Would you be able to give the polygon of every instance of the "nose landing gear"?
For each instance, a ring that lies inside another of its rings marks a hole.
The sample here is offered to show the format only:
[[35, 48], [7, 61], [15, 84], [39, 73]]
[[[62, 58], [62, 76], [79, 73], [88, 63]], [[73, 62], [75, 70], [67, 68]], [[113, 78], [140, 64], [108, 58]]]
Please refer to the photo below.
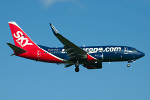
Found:
[[129, 60], [127, 65], [127, 67], [130, 67], [130, 64], [129, 63], [134, 62], [136, 61], [134, 60]]
[[128, 62], [127, 67], [130, 67], [130, 64]]

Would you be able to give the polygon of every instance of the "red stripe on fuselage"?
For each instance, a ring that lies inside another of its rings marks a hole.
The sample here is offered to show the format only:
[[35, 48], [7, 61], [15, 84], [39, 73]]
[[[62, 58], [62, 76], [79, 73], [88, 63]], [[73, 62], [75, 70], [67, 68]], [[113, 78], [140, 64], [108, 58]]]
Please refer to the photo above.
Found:
[[53, 63], [64, 63], [63, 59], [55, 57], [55, 56], [49, 53], [48, 53], [40, 48], [39, 49], [31, 51], [30, 49], [30, 51], [25, 53], [17, 54], [15, 55], [22, 57], [34, 60], [39, 61]]
[[87, 56], [87, 60], [90, 61], [95, 61], [96, 59], [90, 55], [88, 53]]

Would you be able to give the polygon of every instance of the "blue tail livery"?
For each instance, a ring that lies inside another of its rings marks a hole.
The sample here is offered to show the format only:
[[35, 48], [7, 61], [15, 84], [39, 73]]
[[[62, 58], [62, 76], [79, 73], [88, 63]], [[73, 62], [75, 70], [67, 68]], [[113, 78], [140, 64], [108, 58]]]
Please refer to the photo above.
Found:
[[81, 65], [86, 68], [89, 69], [101, 69], [102, 67], [102, 62], [109, 62], [126, 61], [128, 62], [127, 67], [130, 67], [130, 62], [136, 62], [134, 61], [144, 56], [145, 54], [142, 52], [132, 47], [126, 46], [88, 46], [80, 47], [76, 45], [60, 34], [52, 24], [50, 24], [51, 29], [54, 34], [63, 45], [63, 47], [57, 48], [48, 47], [40, 45], [35, 44], [25, 32], [18, 26], [16, 22], [8, 22], [9, 24], [12, 35], [14, 42], [14, 44], [8, 43], [7, 43], [14, 52], [15, 53], [11, 55], [14, 55], [25, 58], [37, 61], [45, 62], [50, 63], [63, 64], [66, 66], [64, 67], [69, 67], [73, 65], [75, 65], [75, 71], [78, 72], [79, 72], [79, 66]]

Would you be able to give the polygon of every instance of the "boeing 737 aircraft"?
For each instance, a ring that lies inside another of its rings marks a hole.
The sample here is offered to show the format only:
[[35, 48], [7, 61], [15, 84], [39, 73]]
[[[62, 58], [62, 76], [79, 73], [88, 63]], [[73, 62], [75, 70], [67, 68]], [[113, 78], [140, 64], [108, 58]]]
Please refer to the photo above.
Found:
[[37, 61], [52, 63], [63, 64], [65, 64], [65, 67], [69, 67], [73, 65], [75, 65], [75, 71], [78, 72], [79, 72], [79, 65], [83, 65], [82, 66], [87, 68], [88, 69], [101, 69], [102, 67], [102, 62], [111, 62], [124, 61], [128, 61], [127, 67], [130, 67], [130, 62], [133, 62], [138, 59], [144, 56], [145, 54], [142, 52], [132, 47], [124, 46], [86, 46], [80, 47], [76, 45], [61, 35], [51, 23], [50, 26], [54, 34], [64, 46], [59, 48], [58, 47], [56, 48], [48, 47], [40, 45], [35, 44], [28, 36], [16, 23], [17, 22], [9, 22], [9, 24], [12, 35], [15, 45], [11, 44], [12, 43], [7, 43], [14, 52], [15, 53], [11, 55], [14, 55], [25, 58]]

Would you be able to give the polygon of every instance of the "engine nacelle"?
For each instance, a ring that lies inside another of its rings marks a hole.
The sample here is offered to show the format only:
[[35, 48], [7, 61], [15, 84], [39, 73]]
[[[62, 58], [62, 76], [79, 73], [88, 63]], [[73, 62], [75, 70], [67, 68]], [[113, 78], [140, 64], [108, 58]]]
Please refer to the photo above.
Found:
[[98, 62], [98, 63], [85, 64], [83, 64], [83, 67], [86, 67], [88, 69], [101, 69], [102, 67], [102, 62]]

